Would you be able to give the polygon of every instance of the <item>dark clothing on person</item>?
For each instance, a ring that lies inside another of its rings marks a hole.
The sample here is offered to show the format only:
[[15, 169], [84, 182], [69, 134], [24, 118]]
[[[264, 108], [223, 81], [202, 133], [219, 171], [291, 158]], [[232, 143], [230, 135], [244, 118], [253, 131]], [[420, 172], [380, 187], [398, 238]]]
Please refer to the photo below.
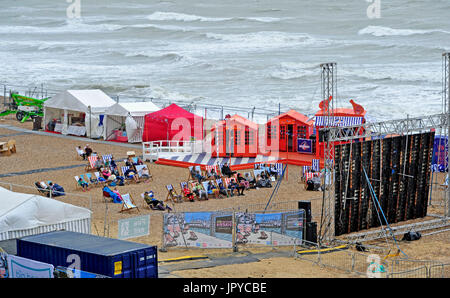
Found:
[[223, 165], [222, 169], [221, 170], [223, 175], [225, 175], [229, 177], [230, 179], [232, 175], [236, 174], [236, 172], [235, 171], [231, 171], [230, 167], [227, 165]]

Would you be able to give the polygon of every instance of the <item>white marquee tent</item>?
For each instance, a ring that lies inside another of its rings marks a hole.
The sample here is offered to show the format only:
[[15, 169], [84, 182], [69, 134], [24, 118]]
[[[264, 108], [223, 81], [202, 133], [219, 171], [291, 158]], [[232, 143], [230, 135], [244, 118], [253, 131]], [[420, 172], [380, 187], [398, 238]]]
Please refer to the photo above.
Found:
[[[86, 135], [87, 137], [94, 138], [104, 137], [104, 127], [102, 123], [102, 118], [108, 108], [117, 103], [102, 91], [97, 88], [92, 90], [67, 90], [58, 94], [44, 102], [44, 122], [46, 130], [58, 132], [64, 134], [68, 134], [82, 136]], [[53, 127], [48, 125], [54, 118], [59, 122]]]
[[124, 102], [120, 103], [117, 103], [109, 108], [106, 112], [106, 115], [104, 120], [105, 130], [105, 140], [112, 140], [117, 139], [118, 135], [122, 131], [126, 131], [126, 140], [130, 143], [142, 142], [142, 135], [145, 121], [144, 116], [147, 114], [160, 110], [160, 108], [151, 102]]
[[37, 195], [13, 192], [1, 187], [0, 188], [0, 241], [19, 238], [24, 236], [33, 235], [56, 230], [63, 230], [74, 231], [82, 233], [91, 233], [91, 210]]

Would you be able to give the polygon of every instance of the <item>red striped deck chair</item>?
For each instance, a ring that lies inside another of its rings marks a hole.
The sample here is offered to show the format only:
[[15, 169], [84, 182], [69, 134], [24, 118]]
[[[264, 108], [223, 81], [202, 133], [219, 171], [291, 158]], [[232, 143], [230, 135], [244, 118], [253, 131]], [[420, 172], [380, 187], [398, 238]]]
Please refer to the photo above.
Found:
[[91, 171], [96, 170], [95, 165], [96, 162], [98, 157], [96, 156], [89, 156], [88, 159], [88, 164], [86, 166], [85, 170], [87, 171]]

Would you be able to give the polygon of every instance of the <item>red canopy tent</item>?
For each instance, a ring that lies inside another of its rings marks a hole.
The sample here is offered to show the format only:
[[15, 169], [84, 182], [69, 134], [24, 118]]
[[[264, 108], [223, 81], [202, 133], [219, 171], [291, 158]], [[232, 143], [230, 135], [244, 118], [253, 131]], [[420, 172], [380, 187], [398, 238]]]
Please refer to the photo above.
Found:
[[145, 115], [145, 121], [142, 141], [144, 142], [169, 140], [184, 141], [190, 141], [192, 137], [196, 140], [200, 140], [203, 139], [203, 117], [194, 114], [182, 108], [175, 104], [171, 104], [170, 106], [155, 112]]

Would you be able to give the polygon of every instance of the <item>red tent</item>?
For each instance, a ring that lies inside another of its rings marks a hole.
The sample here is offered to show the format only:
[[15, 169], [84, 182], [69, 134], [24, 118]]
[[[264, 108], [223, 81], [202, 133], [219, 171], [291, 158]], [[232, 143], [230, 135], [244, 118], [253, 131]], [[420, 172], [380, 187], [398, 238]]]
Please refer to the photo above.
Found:
[[161, 110], [145, 115], [145, 121], [143, 133], [143, 142], [169, 140], [186, 141], [190, 141], [192, 136], [197, 140], [203, 139], [203, 118], [187, 111], [175, 104], [171, 104], [171, 105]]

